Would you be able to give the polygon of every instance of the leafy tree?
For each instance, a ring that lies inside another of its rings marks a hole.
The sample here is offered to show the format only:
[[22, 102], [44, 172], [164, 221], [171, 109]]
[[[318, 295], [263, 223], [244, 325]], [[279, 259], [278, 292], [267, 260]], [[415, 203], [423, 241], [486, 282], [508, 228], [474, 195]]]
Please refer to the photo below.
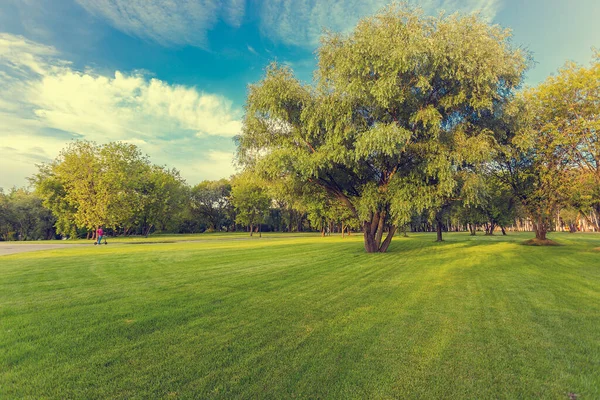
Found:
[[516, 111], [512, 125], [508, 132], [508, 145], [503, 146], [499, 159], [498, 177], [510, 186], [515, 196], [521, 203], [526, 213], [532, 221], [537, 241], [543, 242], [547, 240], [546, 235], [552, 225], [552, 221], [557, 212], [568, 200], [568, 190], [570, 179], [568, 155], [565, 138], [552, 129], [547, 119], [544, 118], [545, 106], [538, 94], [543, 87], [528, 90], [515, 100]]
[[191, 206], [192, 212], [202, 219], [208, 222], [209, 229], [214, 230], [220, 230], [224, 225], [228, 226], [231, 221], [232, 207], [230, 202], [231, 188], [231, 184], [227, 179], [212, 181], [206, 180], [191, 188]]
[[75, 225], [92, 231], [97, 227], [106, 223], [108, 218], [107, 211], [106, 193], [107, 185], [99, 185], [102, 164], [98, 156], [99, 149], [96, 144], [88, 141], [74, 141], [61, 151], [58, 158], [51, 165], [52, 175], [58, 179], [64, 191], [64, 198], [74, 212], [73, 217]]
[[[567, 204], [579, 203], [579, 207], [591, 206], [600, 212], [600, 201], [597, 196], [600, 192], [600, 144], [597, 139], [600, 126], [600, 62], [597, 54], [590, 68], [581, 67], [569, 62], [556, 76], [552, 76], [536, 87], [525, 91], [514, 102], [506, 117], [503, 141], [505, 145], [501, 151], [500, 176], [511, 188], [532, 220], [537, 240], [546, 240], [546, 234], [559, 210]], [[590, 182], [588, 177], [594, 177], [596, 192], [587, 185], [581, 185], [582, 181]], [[586, 188], [579, 193], [574, 193], [574, 188]]]
[[[600, 63], [600, 51], [596, 50], [591, 65], [586, 67], [569, 62], [554, 76], [549, 77], [546, 81], [539, 86], [536, 92], [538, 106], [541, 112], [536, 118], [536, 122], [554, 135], [561, 138], [561, 142], [568, 148], [568, 162], [573, 164], [577, 170], [572, 177], [580, 184], [585, 180], [585, 186], [579, 186], [584, 192], [583, 196], [592, 196], [587, 199], [579, 198], [583, 202], [581, 212], [585, 208], [591, 209], [600, 217]], [[600, 231], [600, 226], [595, 225]]]
[[150, 167], [148, 172], [141, 181], [136, 191], [140, 208], [135, 217], [137, 221], [142, 227], [142, 234], [147, 237], [153, 227], [155, 227], [162, 231], [167, 230], [168, 227], [175, 228], [174, 224], [178, 222], [177, 217], [183, 209], [187, 198], [187, 193], [184, 180], [180, 176], [179, 172], [175, 169], [170, 170], [164, 167], [154, 165]]
[[33, 193], [24, 189], [17, 189], [13, 188], [7, 195], [0, 191], [0, 240], [26, 240], [49, 239], [53, 238], [55, 234], [54, 226], [55, 220], [50, 211], [42, 206], [42, 200]]
[[[152, 168], [148, 157], [143, 155], [140, 149], [136, 145], [119, 142], [111, 142], [97, 147], [97, 156], [100, 167], [94, 183], [97, 191], [98, 210], [104, 210], [99, 215], [102, 219], [99, 225], [116, 229], [121, 228], [127, 231], [131, 228], [137, 216], [143, 211], [143, 206], [149, 206], [141, 201], [146, 200], [148, 196], [141, 195], [142, 188], [147, 185], [156, 175]], [[85, 211], [87, 207], [80, 203], [80, 208]], [[86, 228], [91, 229], [87, 224]]]
[[485, 225], [486, 235], [493, 235], [496, 227], [500, 227], [503, 235], [506, 235], [505, 227], [513, 222], [517, 216], [517, 202], [510, 188], [494, 174], [488, 172], [482, 176], [483, 180], [483, 187], [477, 208], [483, 217], [483, 224]]
[[75, 219], [75, 215], [77, 210], [76, 206], [69, 202], [67, 198], [65, 185], [61, 180], [53, 171], [53, 163], [38, 165], [38, 173], [29, 179], [30, 183], [34, 186], [35, 192], [42, 200], [44, 207], [50, 210], [56, 220], [55, 225], [57, 232], [66, 236], [76, 236], [77, 226]]
[[306, 205], [303, 199], [305, 198], [303, 190], [307, 188], [296, 180], [283, 177], [281, 179], [269, 182], [266, 188], [270, 197], [273, 199], [273, 205], [280, 210], [282, 222], [282, 228], [289, 232], [294, 231], [300, 231], [302, 228], [302, 223], [306, 214]]
[[519, 83], [526, 64], [525, 53], [511, 47], [509, 32], [483, 22], [476, 16], [451, 16], [425, 17], [421, 11], [395, 4], [372, 18], [364, 18], [350, 35], [326, 34], [318, 51], [319, 62], [314, 85], [305, 85], [298, 81], [288, 67], [271, 64], [263, 80], [249, 88], [243, 132], [238, 139], [240, 161], [271, 180], [292, 179], [302, 184], [320, 187], [344, 205], [361, 224], [366, 252], [386, 252], [398, 224], [407, 222], [417, 209], [438, 209], [455, 196], [458, 179], [454, 172], [470, 161], [479, 161], [482, 150], [489, 141], [489, 134], [474, 122], [481, 113], [492, 114], [497, 103], [501, 103]]
[[576, 232], [577, 230], [578, 221], [581, 215], [580, 211], [576, 209], [570, 208], [565, 208], [560, 210], [560, 218], [562, 222], [567, 228], [570, 233]]
[[236, 211], [236, 222], [243, 225], [249, 226], [250, 230], [250, 236], [253, 236], [255, 225], [260, 228], [260, 224], [263, 223], [268, 214], [271, 203], [271, 199], [262, 185], [254, 178], [248, 174], [237, 176], [232, 182], [231, 197], [231, 201]]
[[134, 227], [141, 225], [142, 233], [147, 235], [151, 228], [158, 224], [163, 228], [175, 214], [183, 201], [182, 188], [184, 184], [177, 171], [151, 165], [150, 161], [135, 145], [117, 142], [100, 145], [87, 141], [74, 141], [61, 151], [57, 159], [50, 163], [39, 165], [39, 171], [31, 180], [39, 196], [43, 199], [43, 203], [57, 218], [56, 227], [59, 232], [66, 235], [75, 235], [77, 229], [85, 229], [94, 233], [96, 227], [102, 226], [127, 233]]

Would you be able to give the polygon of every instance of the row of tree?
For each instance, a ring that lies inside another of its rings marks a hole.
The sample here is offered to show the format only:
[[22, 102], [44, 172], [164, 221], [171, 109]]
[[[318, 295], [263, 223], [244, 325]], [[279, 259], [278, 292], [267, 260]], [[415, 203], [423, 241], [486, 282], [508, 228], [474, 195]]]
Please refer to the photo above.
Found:
[[[289, 232], [320, 231], [323, 236], [329, 233], [349, 234], [362, 230], [360, 221], [354, 217], [343, 203], [320, 192], [313, 192], [308, 184], [294, 188], [281, 182], [275, 183], [257, 179], [256, 174], [242, 173], [231, 178], [204, 182], [189, 188], [182, 180], [161, 179], [170, 185], [145, 185], [146, 190], [137, 195], [147, 198], [142, 204], [171, 204], [160, 209], [156, 206], [150, 209], [159, 214], [157, 218], [143, 208], [129, 208], [118, 218], [121, 202], [110, 202], [104, 205], [107, 215], [115, 216], [111, 226], [107, 220], [94, 219], [113, 235], [147, 235], [150, 231], [181, 233], [245, 230], [250, 232], [273, 231]], [[57, 177], [37, 174], [33, 181], [37, 190], [13, 189], [7, 193], [0, 192], [0, 240], [33, 240], [50, 239], [68, 236], [93, 238], [94, 225], [87, 225], [84, 219], [75, 219], [76, 215], [90, 215], [98, 206], [97, 202], [67, 203], [75, 194], [68, 193], [71, 189], [56, 184]], [[492, 236], [497, 229], [505, 235], [507, 230], [532, 230], [533, 226], [524, 207], [512, 194], [509, 186], [489, 174], [486, 187], [476, 205], [458, 201], [453, 202], [440, 219], [443, 231], [470, 231], [473, 236], [478, 230]], [[593, 208], [581, 208], [581, 203], [573, 203], [555, 215], [553, 229], [573, 232], [585, 229], [600, 231], [598, 215]], [[409, 221], [399, 227], [402, 232], [436, 231], [438, 214], [426, 211], [412, 215]], [[115, 184], [106, 184], [109, 189], [105, 194], [108, 198], [121, 196], [124, 188]], [[71, 187], [85, 187], [85, 174], [77, 174]], [[91, 144], [75, 142], [68, 147], [70, 152], [87, 148]], [[582, 192], [572, 190], [572, 198], [582, 198]], [[52, 165], [64, 163], [65, 159], [61, 156]], [[40, 171], [48, 171], [49, 165], [40, 165]], [[157, 180], [151, 172], [146, 178]], [[178, 176], [177, 171], [171, 171], [172, 176]], [[118, 143], [105, 146], [122, 146]], [[86, 182], [95, 186], [98, 182]], [[49, 187], [55, 188], [51, 193]]]
[[[556, 75], [534, 88], [519, 90], [523, 76], [531, 62], [530, 54], [510, 43], [510, 32], [471, 15], [431, 16], [400, 3], [361, 21], [351, 34], [326, 34], [318, 51], [318, 66], [313, 84], [300, 83], [288, 66], [270, 64], [263, 80], [249, 87], [243, 131], [237, 138], [238, 160], [245, 170], [229, 180], [207, 181], [189, 188], [176, 171], [151, 164], [135, 145], [120, 143], [97, 145], [86, 141], [72, 142], [54, 162], [42, 165], [31, 181], [36, 192], [15, 191], [3, 196], [2, 230], [4, 237], [37, 238], [43, 230], [25, 222], [40, 204], [49, 210], [58, 234], [71, 235], [93, 232], [98, 225], [120, 234], [146, 234], [152, 231], [193, 232], [205, 230], [279, 230], [362, 231], [366, 252], [385, 252], [397, 230], [435, 230], [440, 241], [444, 230], [484, 230], [489, 234], [515, 225], [535, 230], [537, 241], [544, 243], [549, 229], [577, 230], [583, 222], [597, 231], [600, 212], [600, 53], [596, 52], [589, 68], [569, 63]], [[20, 205], [30, 198], [31, 213], [24, 212]]]

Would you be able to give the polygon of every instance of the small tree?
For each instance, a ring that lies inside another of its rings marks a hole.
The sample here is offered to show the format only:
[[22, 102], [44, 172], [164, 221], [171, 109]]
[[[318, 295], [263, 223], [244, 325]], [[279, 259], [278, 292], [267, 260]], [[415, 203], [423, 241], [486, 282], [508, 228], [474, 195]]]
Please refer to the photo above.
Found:
[[254, 178], [248, 174], [236, 176], [232, 183], [231, 197], [231, 201], [236, 211], [236, 222], [243, 225], [249, 226], [250, 230], [250, 236], [252, 236], [256, 225], [259, 229], [260, 236], [262, 236], [259, 224], [263, 223], [268, 214], [271, 202], [271, 200], [263, 186]]
[[229, 217], [231, 206], [230, 202], [231, 184], [227, 179], [222, 179], [217, 181], [204, 181], [193, 187], [191, 191], [191, 207], [194, 214], [208, 223], [209, 229], [214, 230], [220, 230], [223, 224], [226, 224]]

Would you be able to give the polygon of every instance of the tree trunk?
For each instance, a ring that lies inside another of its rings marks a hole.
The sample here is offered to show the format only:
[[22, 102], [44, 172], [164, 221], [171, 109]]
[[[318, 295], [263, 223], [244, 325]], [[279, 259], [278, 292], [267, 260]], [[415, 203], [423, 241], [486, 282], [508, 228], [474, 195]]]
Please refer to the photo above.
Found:
[[146, 230], [145, 228], [144, 236], [147, 238], [151, 229], [153, 226], [153, 224], [150, 224], [147, 228]]
[[375, 239], [374, 234], [371, 233], [371, 224], [367, 221], [365, 221], [363, 225], [364, 240], [364, 244], [366, 252], [369, 253], [373, 253], [378, 252], [378, 245], [375, 244]]
[[577, 232], [577, 229], [575, 225], [574, 224], [570, 224], [569, 227], [569, 231], [570, 233], [574, 233]]
[[250, 224], [250, 235], [252, 238], [254, 230], [253, 224]]
[[505, 227], [502, 225], [500, 225], [500, 226], [502, 233], [503, 236], [507, 235], [506, 232]]
[[472, 223], [469, 223], [469, 226], [470, 236], [476, 236], [476, 225]]
[[366, 253], [386, 252], [396, 230], [395, 226], [390, 226], [386, 237], [382, 244], [381, 240], [383, 237], [383, 231], [385, 227], [383, 220], [386, 214], [377, 212], [370, 221], [364, 221], [363, 224], [364, 244]]
[[546, 237], [547, 231], [547, 227], [545, 223], [541, 217], [538, 217], [537, 222], [534, 223], [533, 226], [536, 236], [536, 239], [541, 240], [547, 240]]
[[442, 229], [443, 225], [441, 220], [438, 219], [436, 225], [436, 229], [437, 237], [436, 241], [439, 242], [443, 241], [442, 234]]

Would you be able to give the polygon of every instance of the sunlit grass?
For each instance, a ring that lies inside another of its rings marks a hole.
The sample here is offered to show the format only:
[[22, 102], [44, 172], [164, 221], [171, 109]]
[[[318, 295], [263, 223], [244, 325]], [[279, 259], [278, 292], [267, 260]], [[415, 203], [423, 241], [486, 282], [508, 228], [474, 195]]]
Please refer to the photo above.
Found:
[[[540, 248], [521, 245], [531, 234], [488, 237], [446, 233], [444, 243], [435, 243], [433, 234], [416, 234], [395, 238], [388, 254], [364, 254], [360, 234], [349, 238], [272, 234], [245, 240], [247, 234], [192, 236], [194, 242], [94, 245], [0, 257], [0, 397], [5, 398], [159, 398], [290, 398], [567, 398], [570, 392], [581, 398], [600, 398], [600, 265], [599, 256], [600, 236], [589, 234], [556, 234], [549, 236], [564, 246]], [[182, 237], [156, 237], [157, 242], [178, 241]]]

